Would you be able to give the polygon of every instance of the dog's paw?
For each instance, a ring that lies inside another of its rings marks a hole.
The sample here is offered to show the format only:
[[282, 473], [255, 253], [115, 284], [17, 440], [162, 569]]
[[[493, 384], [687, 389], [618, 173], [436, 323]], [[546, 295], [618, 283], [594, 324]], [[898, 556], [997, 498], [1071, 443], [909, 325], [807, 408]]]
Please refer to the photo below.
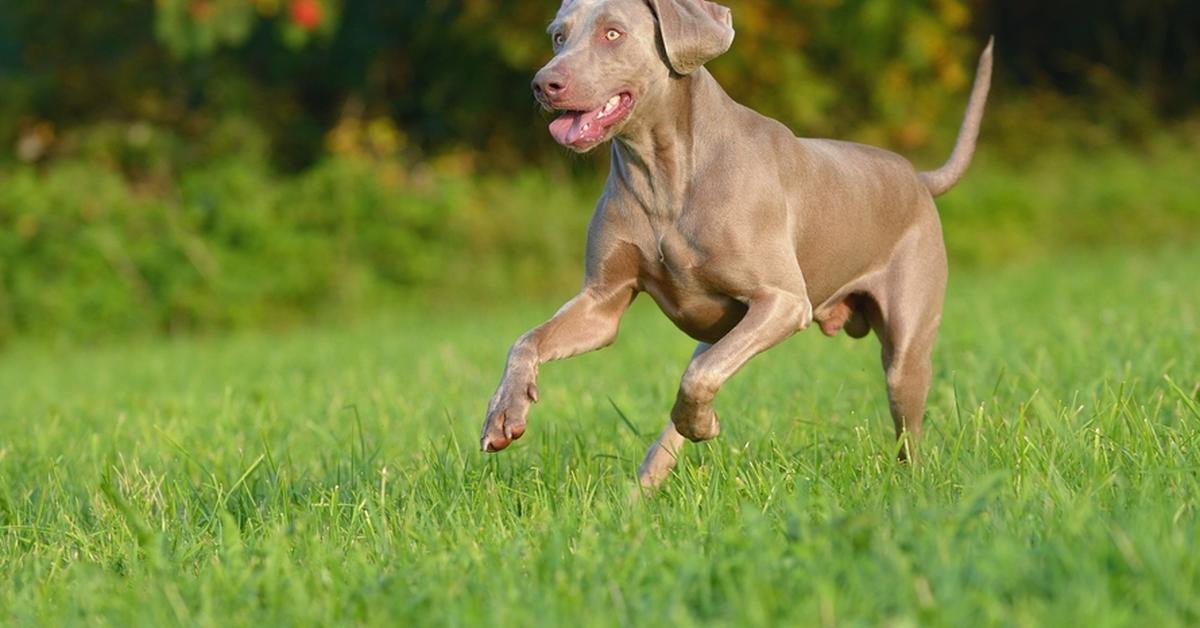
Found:
[[716, 413], [711, 404], [695, 404], [679, 399], [672, 411], [672, 421], [679, 434], [693, 442], [701, 442], [717, 438], [720, 433], [720, 424]]
[[504, 381], [500, 386], [490, 403], [483, 427], [480, 444], [482, 451], [490, 453], [500, 451], [508, 447], [513, 441], [521, 438], [526, 431], [527, 417], [530, 406], [538, 401], [538, 388], [533, 382], [519, 383]]

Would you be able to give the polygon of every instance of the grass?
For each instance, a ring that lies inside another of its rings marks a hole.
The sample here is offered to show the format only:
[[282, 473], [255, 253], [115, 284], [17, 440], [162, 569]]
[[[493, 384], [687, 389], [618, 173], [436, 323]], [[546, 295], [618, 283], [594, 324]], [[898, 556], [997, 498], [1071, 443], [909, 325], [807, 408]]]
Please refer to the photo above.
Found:
[[475, 452], [479, 423], [509, 342], [554, 307], [404, 314], [348, 327], [76, 349], [43, 345], [14, 347], [0, 359], [0, 623], [12, 625], [581, 625], [1194, 625], [1200, 621], [1200, 253], [1194, 248], [1132, 254], [1114, 250], [954, 274], [936, 360], [924, 463], [914, 469], [895, 465], [875, 342], [803, 334], [754, 361], [717, 398], [725, 430], [716, 442], [691, 447], [662, 494], [636, 507], [625, 502], [638, 459], [665, 419], [691, 345], [643, 298], [628, 317], [616, 348], [542, 369], [542, 398], [525, 439], [498, 457]]

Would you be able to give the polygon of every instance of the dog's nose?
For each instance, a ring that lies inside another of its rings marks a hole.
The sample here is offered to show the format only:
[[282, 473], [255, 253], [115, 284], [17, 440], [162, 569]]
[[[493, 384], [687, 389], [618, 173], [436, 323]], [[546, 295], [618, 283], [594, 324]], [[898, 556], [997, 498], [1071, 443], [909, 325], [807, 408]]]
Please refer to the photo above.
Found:
[[551, 102], [562, 97], [567, 89], [566, 77], [559, 72], [553, 71], [548, 72], [544, 70], [535, 77], [532, 86], [535, 96], [540, 100]]

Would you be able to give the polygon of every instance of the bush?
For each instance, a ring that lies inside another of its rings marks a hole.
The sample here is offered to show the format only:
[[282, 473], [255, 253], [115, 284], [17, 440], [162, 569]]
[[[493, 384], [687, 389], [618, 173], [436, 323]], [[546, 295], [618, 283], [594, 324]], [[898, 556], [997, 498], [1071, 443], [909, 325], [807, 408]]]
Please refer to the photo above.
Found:
[[306, 231], [286, 219], [277, 183], [245, 164], [212, 167], [189, 174], [169, 196], [141, 196], [117, 174], [88, 162], [60, 163], [42, 173], [26, 167], [6, 177], [0, 189], [0, 255], [4, 261], [1, 329], [39, 334], [57, 333], [89, 337], [111, 332], [200, 329], [238, 325], [317, 308], [330, 292], [338, 270], [327, 238], [305, 238]]
[[493, 294], [515, 281], [518, 296], [543, 295], [578, 281], [583, 234], [592, 200], [575, 188], [539, 172], [506, 177], [473, 177], [448, 168], [405, 168], [395, 163], [345, 158], [326, 160], [299, 176], [281, 178], [253, 160], [218, 160], [154, 185], [133, 182], [98, 160], [57, 162], [42, 170], [24, 166], [0, 176], [0, 341], [18, 334], [94, 338], [112, 334], [203, 331], [300, 320], [325, 313], [346, 312], [420, 294], [455, 295], [467, 289]]
[[[477, 175], [465, 162], [450, 159], [420, 166], [356, 157], [330, 158], [297, 177], [278, 176], [254, 157], [217, 160], [150, 182], [129, 179], [120, 160], [59, 161], [41, 170], [26, 166], [0, 176], [0, 341], [18, 335], [94, 338], [112, 334], [190, 332], [292, 322], [415, 299], [471, 302], [568, 296], [580, 280], [586, 226], [601, 185], [540, 168], [507, 175]], [[1134, 154], [1127, 146], [1081, 153], [1054, 148], [1018, 165], [984, 152], [964, 183], [940, 203], [948, 247], [955, 264], [999, 264], [1068, 249], [1123, 243], [1141, 246], [1194, 241], [1200, 234], [1200, 192], [1190, 182], [1200, 164], [1189, 140], [1196, 132], [1181, 130], [1174, 139], [1160, 139]]]

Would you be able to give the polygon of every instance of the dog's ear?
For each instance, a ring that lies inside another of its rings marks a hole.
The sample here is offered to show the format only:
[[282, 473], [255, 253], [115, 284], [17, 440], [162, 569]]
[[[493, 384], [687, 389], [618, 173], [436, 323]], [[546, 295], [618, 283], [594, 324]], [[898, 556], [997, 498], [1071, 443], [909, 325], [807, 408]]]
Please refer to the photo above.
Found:
[[672, 69], [680, 75], [689, 75], [706, 63], [727, 51], [733, 42], [734, 34], [731, 11], [726, 7], [704, 0], [647, 0], [655, 14], [668, 61]]

